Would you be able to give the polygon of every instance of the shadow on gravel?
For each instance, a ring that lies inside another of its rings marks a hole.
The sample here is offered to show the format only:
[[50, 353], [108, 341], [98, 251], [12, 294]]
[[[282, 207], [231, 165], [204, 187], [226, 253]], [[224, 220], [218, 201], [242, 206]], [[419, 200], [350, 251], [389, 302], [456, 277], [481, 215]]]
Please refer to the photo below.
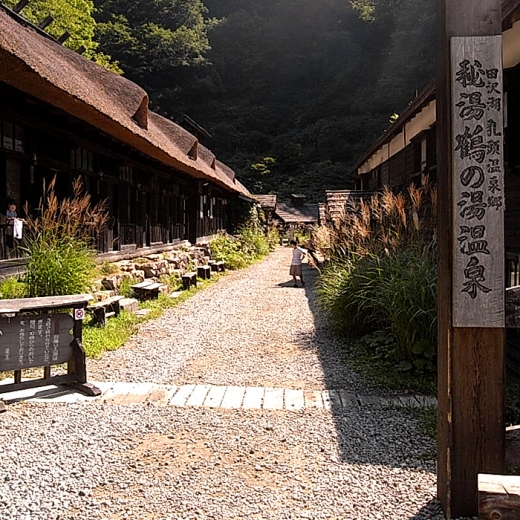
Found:
[[[351, 405], [345, 406], [332, 406], [338, 445], [338, 452], [341, 462], [398, 468], [408, 468], [418, 471], [435, 472], [435, 443], [417, 431], [417, 420], [410, 411], [384, 406], [380, 403], [381, 396], [363, 389], [362, 378], [344, 363], [345, 352], [339, 339], [332, 333], [317, 306], [317, 298], [315, 286], [319, 271], [304, 264], [305, 292], [309, 307], [314, 317], [314, 334], [301, 333], [298, 340], [302, 348], [316, 348], [323, 372], [326, 388], [330, 390], [345, 390], [344, 395]], [[434, 501], [409, 520], [419, 520], [425, 518], [444, 518], [432, 515], [432, 507], [438, 503]]]
[[426, 519], [439, 520], [444, 520], [445, 518], [440, 502], [436, 499], [430, 501], [423, 507], [413, 516], [408, 518], [408, 520], [422, 520]]

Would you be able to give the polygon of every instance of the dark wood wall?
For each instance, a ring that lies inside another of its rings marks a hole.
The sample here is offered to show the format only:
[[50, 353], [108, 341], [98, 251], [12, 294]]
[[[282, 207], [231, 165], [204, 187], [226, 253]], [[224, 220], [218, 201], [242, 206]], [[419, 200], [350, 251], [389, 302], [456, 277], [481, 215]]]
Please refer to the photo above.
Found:
[[0, 210], [5, 213], [7, 198], [12, 197], [18, 202], [18, 213], [22, 216], [25, 203], [34, 212], [38, 206], [45, 185], [55, 178], [57, 195], [63, 197], [71, 194], [73, 180], [80, 176], [94, 203], [105, 199], [110, 216], [109, 223], [104, 233], [97, 238], [97, 248], [103, 252], [173, 243], [183, 240], [196, 241], [226, 228], [228, 222], [227, 203], [232, 195], [217, 186], [190, 177], [141, 154], [126, 144], [116, 141], [94, 128], [52, 107], [39, 102], [0, 82]]

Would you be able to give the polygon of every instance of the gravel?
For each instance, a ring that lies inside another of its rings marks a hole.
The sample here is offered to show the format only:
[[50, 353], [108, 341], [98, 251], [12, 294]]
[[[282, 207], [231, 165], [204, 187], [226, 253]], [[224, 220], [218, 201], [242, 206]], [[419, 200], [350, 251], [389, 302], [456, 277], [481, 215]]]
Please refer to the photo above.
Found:
[[[157, 407], [153, 405], [124, 406], [99, 402], [89, 403], [21, 403], [9, 406], [8, 412], [0, 416], [0, 498], [0, 520], [58, 520], [305, 519], [445, 519], [435, 498], [434, 442], [420, 434], [415, 419], [404, 410], [386, 408], [376, 403], [358, 408], [287, 411]], [[250, 385], [308, 389], [343, 388], [364, 392], [369, 391], [348, 365], [341, 364], [336, 343], [314, 305], [314, 293], [308, 282], [306, 289], [278, 285], [288, 281], [289, 250], [284, 249], [246, 271], [234, 273], [165, 314], [162, 318], [145, 324], [126, 347], [88, 364], [90, 379], [175, 384], [190, 383]]]

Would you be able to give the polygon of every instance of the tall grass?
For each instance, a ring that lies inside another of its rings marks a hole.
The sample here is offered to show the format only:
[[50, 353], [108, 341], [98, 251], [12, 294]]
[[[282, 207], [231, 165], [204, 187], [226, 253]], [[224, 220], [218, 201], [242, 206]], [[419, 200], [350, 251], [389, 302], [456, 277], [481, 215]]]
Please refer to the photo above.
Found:
[[322, 253], [329, 259], [318, 283], [318, 302], [328, 312], [335, 327], [343, 333], [360, 337], [381, 332], [386, 335], [385, 341], [379, 342], [385, 349], [377, 353], [404, 370], [427, 371], [434, 369], [436, 337], [436, 284], [437, 280], [435, 222], [436, 190], [425, 181], [420, 187], [410, 186], [406, 194], [394, 194], [387, 189], [380, 194], [373, 195], [370, 202], [361, 201], [353, 205], [329, 226], [320, 228], [315, 232], [314, 239]]
[[[107, 220], [107, 214], [102, 203], [92, 206], [90, 195], [84, 192], [81, 180], [77, 179], [73, 184], [72, 195], [61, 200], [55, 194], [55, 178], [44, 191], [44, 194], [39, 204], [36, 217], [29, 216], [26, 221], [23, 248], [29, 257], [26, 274], [24, 281], [27, 286], [28, 297], [50, 296], [81, 293], [89, 290], [94, 274], [96, 265], [92, 237], [101, 231]], [[30, 209], [26, 206], [26, 214], [31, 215]]]

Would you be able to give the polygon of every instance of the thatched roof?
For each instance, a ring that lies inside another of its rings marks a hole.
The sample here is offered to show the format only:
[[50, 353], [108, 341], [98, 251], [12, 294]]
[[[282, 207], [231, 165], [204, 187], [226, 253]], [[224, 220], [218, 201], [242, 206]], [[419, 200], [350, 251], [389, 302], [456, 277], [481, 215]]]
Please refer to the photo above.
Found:
[[262, 209], [269, 211], [274, 211], [276, 207], [277, 203], [277, 195], [267, 194], [268, 195], [262, 194], [256, 194], [252, 197], [257, 201], [258, 201]]
[[281, 220], [285, 223], [289, 224], [291, 223], [310, 224], [318, 222], [319, 214], [319, 208], [318, 204], [303, 204], [296, 207], [296, 206], [280, 203], [278, 203], [276, 207], [275, 214]]
[[148, 97], [146, 92], [136, 84], [121, 76], [110, 72], [76, 53], [62, 46], [57, 42], [40, 34], [33, 27], [19, 24], [0, 3], [0, 80], [42, 101], [50, 104], [95, 127], [114, 138], [167, 165], [194, 177], [210, 180], [224, 188], [243, 195], [249, 195], [248, 191], [229, 173], [228, 169], [216, 161], [210, 151], [198, 145], [199, 154], [194, 160], [188, 154], [197, 140], [190, 133], [171, 121], [148, 110]]

